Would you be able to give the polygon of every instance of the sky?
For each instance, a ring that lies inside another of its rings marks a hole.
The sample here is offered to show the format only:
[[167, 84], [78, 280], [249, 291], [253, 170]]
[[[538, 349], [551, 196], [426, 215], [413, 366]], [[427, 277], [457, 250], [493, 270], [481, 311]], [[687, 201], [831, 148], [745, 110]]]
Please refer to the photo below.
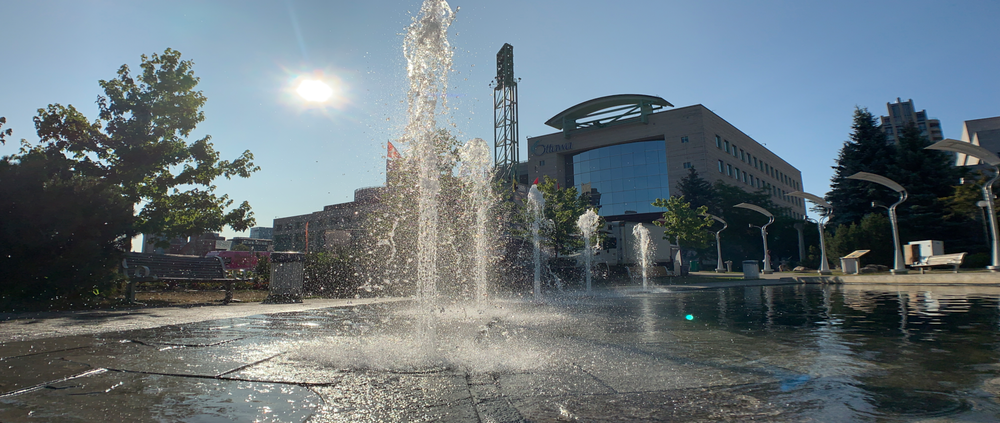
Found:
[[[458, 11], [448, 34], [455, 56], [449, 81], [448, 114], [438, 121], [463, 141], [478, 137], [493, 143], [492, 80], [496, 73], [496, 53], [505, 42], [514, 45], [514, 75], [519, 79], [520, 156], [526, 159], [526, 138], [556, 132], [543, 123], [566, 108], [588, 99], [615, 94], [659, 95], [678, 107], [702, 104], [803, 172], [803, 190], [822, 196], [827, 192], [838, 151], [848, 138], [854, 107], [866, 107], [877, 116], [887, 114], [886, 103], [912, 99], [916, 108], [941, 121], [945, 137], [960, 139], [963, 121], [1000, 115], [1000, 37], [995, 30], [999, 1], [632, 1], [627, 2], [516, 0], [497, 2], [452, 0], [449, 5]], [[217, 180], [218, 191], [239, 202], [249, 201], [259, 226], [271, 226], [274, 218], [311, 213], [326, 205], [352, 201], [354, 189], [384, 184], [385, 142], [399, 137], [406, 122], [406, 65], [402, 48], [404, 32], [420, 8], [420, 0], [336, 1], [43, 1], [0, 0], [6, 36], [0, 39], [0, 113], [14, 133], [0, 155], [17, 153], [19, 139], [37, 142], [31, 117], [48, 104], [72, 104], [93, 120], [97, 117], [98, 80], [114, 78], [123, 63], [137, 70], [141, 57], [173, 48], [192, 61], [206, 99], [204, 122], [190, 135], [191, 142], [209, 134], [223, 159], [234, 159], [249, 149], [262, 169], [249, 179]], [[320, 107], [294, 94], [295, 84], [303, 78], [322, 78], [334, 87], [334, 98]], [[225, 229], [223, 236], [247, 236]]]

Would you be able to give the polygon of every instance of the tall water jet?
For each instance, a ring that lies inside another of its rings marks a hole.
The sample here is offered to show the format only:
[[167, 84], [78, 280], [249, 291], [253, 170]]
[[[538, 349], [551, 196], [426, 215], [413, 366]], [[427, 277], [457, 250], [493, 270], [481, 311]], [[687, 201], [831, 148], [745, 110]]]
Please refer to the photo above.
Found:
[[537, 185], [532, 185], [529, 191], [527, 201], [527, 210], [530, 221], [530, 227], [533, 245], [534, 276], [533, 287], [533, 292], [535, 299], [541, 299], [541, 260], [540, 231], [544, 218], [544, 211], [545, 201], [541, 192], [537, 189]]
[[491, 204], [490, 193], [491, 157], [488, 144], [483, 139], [475, 138], [465, 144], [459, 152], [462, 168], [463, 177], [468, 181], [468, 190], [469, 202], [476, 217], [474, 229], [474, 281], [476, 302], [483, 303], [488, 296], [487, 273], [490, 264], [489, 259], [488, 215]]
[[637, 260], [641, 267], [642, 271], [643, 290], [648, 290], [648, 270], [653, 264], [655, 248], [650, 237], [649, 230], [641, 223], [633, 227], [633, 233], [635, 240], [635, 251]]
[[408, 120], [404, 138], [410, 145], [418, 168], [418, 235], [417, 292], [419, 300], [426, 305], [435, 301], [437, 294], [437, 282], [438, 202], [440, 169], [438, 144], [445, 141], [435, 136], [437, 109], [446, 110], [446, 100], [447, 78], [452, 66], [452, 50], [447, 39], [447, 30], [454, 18], [452, 11], [445, 0], [426, 0], [423, 4], [419, 15], [409, 27], [404, 42], [404, 52], [407, 62], [407, 74], [409, 82], [408, 101]]
[[599, 229], [600, 217], [595, 213], [593, 209], [589, 209], [582, 215], [578, 218], [577, 225], [580, 230], [583, 237], [585, 246], [583, 251], [585, 262], [585, 277], [586, 291], [590, 292], [592, 288], [592, 268], [593, 252], [592, 239]]

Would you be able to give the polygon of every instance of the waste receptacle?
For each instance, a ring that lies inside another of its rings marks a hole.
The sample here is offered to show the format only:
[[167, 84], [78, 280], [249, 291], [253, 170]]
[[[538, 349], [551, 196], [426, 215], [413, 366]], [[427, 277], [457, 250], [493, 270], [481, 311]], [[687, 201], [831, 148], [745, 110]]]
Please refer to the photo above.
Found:
[[760, 279], [759, 272], [759, 265], [757, 261], [753, 260], [744, 260], [742, 265], [743, 269], [744, 279], [747, 280], [753, 280]]
[[301, 303], [303, 290], [305, 254], [300, 252], [273, 252], [270, 256], [271, 263], [269, 293], [263, 303], [269, 304]]
[[693, 272], [700, 271], [700, 262], [696, 260], [694, 260], [690, 262], [690, 271]]

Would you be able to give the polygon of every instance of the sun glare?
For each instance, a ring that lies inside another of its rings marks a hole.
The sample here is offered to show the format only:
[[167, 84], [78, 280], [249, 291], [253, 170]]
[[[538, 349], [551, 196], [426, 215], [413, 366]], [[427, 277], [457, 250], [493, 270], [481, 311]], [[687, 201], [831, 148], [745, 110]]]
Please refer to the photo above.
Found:
[[311, 102], [325, 102], [332, 96], [333, 92], [332, 88], [321, 80], [303, 80], [295, 91], [304, 99]]

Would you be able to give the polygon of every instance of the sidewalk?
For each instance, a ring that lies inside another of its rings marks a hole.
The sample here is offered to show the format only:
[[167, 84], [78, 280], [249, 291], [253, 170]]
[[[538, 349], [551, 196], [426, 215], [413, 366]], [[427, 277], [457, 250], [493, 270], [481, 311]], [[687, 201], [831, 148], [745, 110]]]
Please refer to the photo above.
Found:
[[56, 312], [0, 313], [0, 347], [3, 343], [49, 338], [98, 334], [185, 324], [213, 320], [238, 318], [261, 314], [296, 312], [318, 309], [408, 300], [404, 298], [365, 298], [363, 299], [306, 299], [302, 303], [286, 304], [236, 303], [225, 305], [218, 305], [183, 307], [157, 307], [122, 310], [95, 310]]

